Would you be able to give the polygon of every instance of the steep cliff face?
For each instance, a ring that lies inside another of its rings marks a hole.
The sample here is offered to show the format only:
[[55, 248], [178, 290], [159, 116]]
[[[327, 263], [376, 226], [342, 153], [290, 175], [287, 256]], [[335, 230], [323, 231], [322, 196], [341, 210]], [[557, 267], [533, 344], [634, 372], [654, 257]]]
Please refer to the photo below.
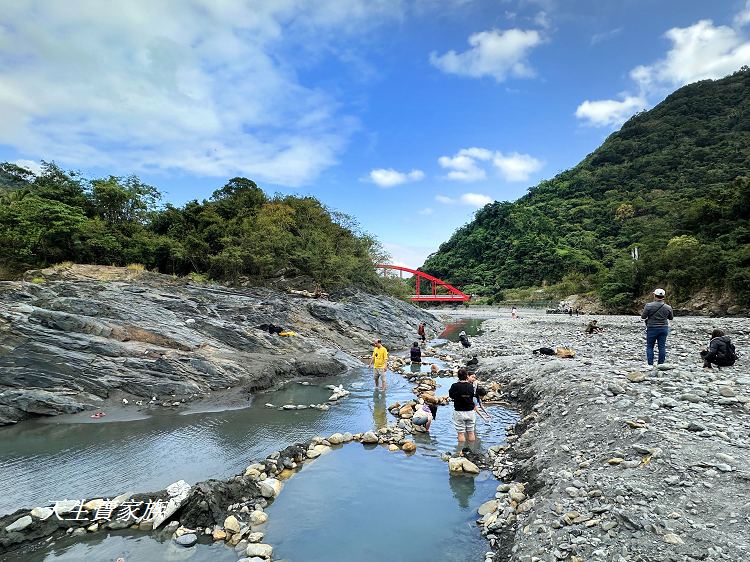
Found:
[[[331, 375], [362, 364], [353, 355], [368, 351], [373, 338], [380, 337], [388, 346], [405, 346], [413, 339], [420, 320], [438, 330], [440, 322], [430, 313], [395, 299], [353, 291], [340, 294], [337, 300], [303, 298], [266, 289], [250, 288], [239, 289], [192, 283], [157, 274], [100, 266], [73, 266], [29, 272], [28, 281], [0, 282], [0, 426], [28, 418], [98, 408], [114, 393], [157, 402], [198, 398], [212, 391], [240, 387], [248, 393], [271, 386], [290, 377]], [[265, 327], [270, 323], [298, 333], [290, 338], [271, 335]]]

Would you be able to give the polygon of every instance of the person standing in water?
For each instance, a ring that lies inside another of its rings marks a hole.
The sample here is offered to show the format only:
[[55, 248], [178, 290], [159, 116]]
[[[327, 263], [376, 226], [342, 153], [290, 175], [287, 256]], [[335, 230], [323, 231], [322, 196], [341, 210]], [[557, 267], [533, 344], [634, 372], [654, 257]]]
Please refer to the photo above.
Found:
[[412, 346], [410, 350], [410, 359], [411, 363], [421, 363], [422, 358], [421, 355], [421, 349], [417, 342], [413, 342]]
[[425, 322], [421, 322], [418, 327], [418, 331], [417, 332], [420, 338], [423, 345], [426, 343], [426, 326]]
[[654, 343], [658, 344], [658, 364], [664, 364], [666, 357], [666, 342], [669, 331], [669, 320], [673, 319], [673, 311], [670, 305], [665, 303], [665, 293], [664, 289], [658, 288], [653, 291], [654, 299], [652, 302], [646, 304], [640, 317], [645, 320], [647, 329], [646, 332], [646, 349], [647, 367], [652, 369], [654, 358]]
[[454, 408], [453, 419], [454, 427], [457, 432], [457, 436], [459, 445], [467, 441], [471, 442], [475, 442], [475, 428], [476, 424], [474, 394], [474, 387], [472, 383], [468, 381], [468, 371], [464, 368], [458, 369], [458, 382], [452, 384], [449, 390], [449, 395], [453, 402]]
[[387, 348], [382, 345], [382, 341], [379, 339], [373, 343], [374, 348], [368, 367], [373, 365], [374, 371], [375, 388], [377, 389], [380, 378], [382, 377], [382, 390], [386, 390], [386, 374], [388, 354]]

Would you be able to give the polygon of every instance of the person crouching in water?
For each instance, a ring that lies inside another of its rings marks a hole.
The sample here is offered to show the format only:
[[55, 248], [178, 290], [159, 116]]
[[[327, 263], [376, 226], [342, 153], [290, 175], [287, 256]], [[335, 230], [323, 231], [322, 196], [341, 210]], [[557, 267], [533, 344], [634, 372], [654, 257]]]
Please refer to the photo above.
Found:
[[459, 335], [459, 340], [463, 347], [466, 348], [470, 347], [471, 345], [465, 331], [461, 331]]
[[425, 403], [426, 404], [419, 404], [416, 411], [411, 420], [414, 425], [419, 426], [424, 426], [426, 432], [430, 430], [430, 426], [434, 419], [434, 415], [431, 406]]
[[449, 390], [449, 396], [453, 401], [454, 408], [453, 417], [454, 426], [457, 432], [458, 443], [461, 444], [468, 440], [470, 442], [475, 441], [475, 428], [476, 424], [474, 396], [474, 387], [472, 383], [468, 381], [469, 374], [466, 368], [460, 368], [458, 371], [458, 382], [452, 384]]
[[412, 346], [410, 350], [410, 359], [412, 363], [421, 363], [421, 349], [417, 342], [413, 342]]
[[730, 338], [720, 329], [715, 329], [712, 333], [708, 349], [701, 351], [701, 355], [704, 360], [703, 369], [712, 369], [712, 363], [718, 366], [730, 366], [734, 365], [736, 358]]

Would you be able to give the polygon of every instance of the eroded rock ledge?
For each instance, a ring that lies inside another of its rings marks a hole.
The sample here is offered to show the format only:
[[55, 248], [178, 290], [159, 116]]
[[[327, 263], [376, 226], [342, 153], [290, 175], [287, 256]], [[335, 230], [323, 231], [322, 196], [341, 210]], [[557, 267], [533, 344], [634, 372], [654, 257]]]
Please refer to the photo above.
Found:
[[[31, 272], [23, 282], [0, 282], [0, 426], [29, 418], [103, 408], [107, 398], [129, 398], [130, 404], [176, 407], [184, 401], [205, 397], [212, 392], [235, 387], [252, 394], [289, 378], [332, 375], [362, 364], [349, 354], [366, 349], [375, 333], [388, 345], [404, 346], [411, 342], [421, 320], [436, 331], [441, 324], [433, 314], [396, 299], [348, 289], [329, 299], [305, 297], [261, 288], [236, 288], [199, 284], [167, 276], [122, 268], [76, 265]], [[271, 323], [297, 332], [292, 338], [272, 335], [262, 328]]]

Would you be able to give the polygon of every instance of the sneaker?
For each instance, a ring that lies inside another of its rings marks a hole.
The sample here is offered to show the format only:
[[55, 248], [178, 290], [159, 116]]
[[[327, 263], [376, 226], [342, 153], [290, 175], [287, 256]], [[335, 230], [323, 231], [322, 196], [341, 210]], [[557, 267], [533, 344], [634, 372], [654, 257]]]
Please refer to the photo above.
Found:
[[645, 364], [643, 367], [644, 370], [646, 371], [650, 371], [654, 369], [654, 366], [650, 364]]

